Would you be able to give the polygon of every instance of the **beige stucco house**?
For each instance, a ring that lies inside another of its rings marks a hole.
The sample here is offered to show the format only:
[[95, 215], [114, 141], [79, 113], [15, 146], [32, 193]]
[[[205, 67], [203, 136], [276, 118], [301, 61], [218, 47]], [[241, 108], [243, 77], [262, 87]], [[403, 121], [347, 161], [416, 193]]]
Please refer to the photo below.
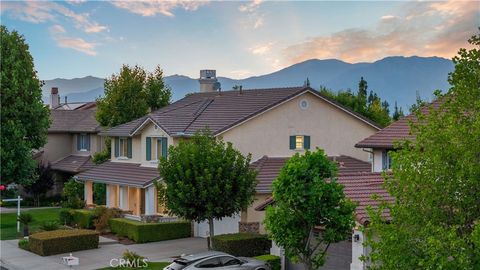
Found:
[[[342, 106], [309, 87], [296, 87], [223, 91], [215, 90], [217, 85], [214, 71], [202, 71], [200, 81], [201, 92], [189, 95], [182, 99], [140, 118], [105, 131], [100, 135], [112, 137], [112, 155], [110, 161], [77, 175], [77, 179], [85, 182], [85, 196], [87, 204], [92, 203], [92, 182], [107, 183], [107, 206], [120, 208], [132, 212], [131, 218], [149, 220], [163, 214], [164, 210], [158, 200], [154, 181], [159, 180], [158, 165], [158, 156], [168, 156], [168, 146], [177, 144], [181, 140], [186, 140], [198, 130], [207, 127], [217, 136], [221, 136], [226, 141], [230, 142], [245, 155], [251, 153], [254, 166], [265, 157], [289, 157], [296, 153], [302, 153], [308, 149], [323, 148], [331, 158], [341, 157], [360, 162], [369, 169], [369, 153], [352, 146], [358, 141], [375, 133], [380, 129], [378, 125]], [[253, 209], [266, 200], [270, 194], [261, 190], [259, 184], [255, 201], [251, 207], [233, 217], [216, 221], [216, 233], [237, 232], [241, 230], [250, 230], [265, 232], [261, 223], [263, 216]], [[201, 223], [195, 225], [195, 234], [201, 236], [207, 235], [207, 226]]]
[[69, 104], [65, 99], [65, 103], [59, 103], [58, 88], [52, 88], [50, 110], [51, 124], [48, 130], [47, 142], [38, 153], [37, 159], [41, 159], [42, 162], [50, 164], [51, 168], [54, 172], [55, 184], [52, 192], [57, 193], [61, 192], [63, 188], [63, 181], [78, 173], [94, 167], [90, 157], [95, 153], [102, 150], [104, 146], [103, 138], [97, 134], [101, 131], [99, 123], [95, 119], [95, 102]]

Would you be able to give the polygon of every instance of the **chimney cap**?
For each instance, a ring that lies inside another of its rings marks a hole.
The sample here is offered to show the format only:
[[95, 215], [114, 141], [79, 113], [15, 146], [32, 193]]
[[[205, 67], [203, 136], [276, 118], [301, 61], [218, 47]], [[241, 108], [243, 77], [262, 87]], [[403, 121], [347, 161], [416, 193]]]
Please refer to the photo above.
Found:
[[51, 90], [51, 94], [58, 94], [58, 87], [52, 87]]

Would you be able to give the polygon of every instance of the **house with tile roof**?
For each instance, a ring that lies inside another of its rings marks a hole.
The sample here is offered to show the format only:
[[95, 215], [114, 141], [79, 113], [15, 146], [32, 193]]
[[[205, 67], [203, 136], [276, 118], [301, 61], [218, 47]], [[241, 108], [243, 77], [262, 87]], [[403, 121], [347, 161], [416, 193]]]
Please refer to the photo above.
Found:
[[[95, 103], [85, 103], [80, 106], [76, 106], [69, 107], [66, 102], [60, 106], [56, 103], [51, 105], [50, 115], [51, 119], [51, 124], [48, 130], [47, 138], [47, 142], [41, 150], [37, 158], [50, 164], [51, 168], [54, 172], [55, 184], [53, 193], [60, 193], [63, 188], [63, 182], [74, 175], [87, 170], [93, 168], [92, 155], [97, 152], [102, 150], [104, 146], [103, 138], [98, 134], [101, 130], [100, 124], [95, 120]], [[58, 88], [53, 88], [51, 94], [51, 100], [58, 100]]]
[[[92, 203], [93, 183], [107, 183], [107, 206], [120, 208], [132, 213], [131, 218], [142, 220], [150, 220], [155, 216], [160, 216], [165, 214], [159, 205], [154, 181], [161, 181], [157, 168], [159, 156], [168, 157], [168, 146], [177, 145], [180, 140], [186, 140], [200, 129], [209, 128], [213, 134], [231, 143], [245, 155], [252, 154], [253, 166], [263, 165], [266, 169], [271, 160], [278, 158], [287, 158], [297, 153], [302, 153], [308, 149], [313, 150], [318, 147], [324, 149], [328, 155], [342, 163], [346, 170], [355, 168], [370, 169], [369, 154], [352, 146], [357, 142], [381, 129], [377, 124], [324, 96], [310, 87], [296, 87], [260, 89], [215, 90], [216, 78], [207, 81], [210, 85], [204, 86], [205, 81], [200, 78], [202, 91], [188, 95], [182, 99], [140, 118], [104, 131], [99, 134], [112, 137], [112, 155], [110, 160], [90, 170], [78, 174], [75, 178], [85, 182], [85, 197], [88, 204]], [[265, 232], [260, 218], [256, 217], [255, 207], [267, 198], [269, 190], [261, 190], [263, 183], [259, 183], [254, 205], [233, 217], [216, 221], [216, 234], [243, 231]], [[196, 236], [207, 236], [208, 225], [200, 223], [194, 226]]]

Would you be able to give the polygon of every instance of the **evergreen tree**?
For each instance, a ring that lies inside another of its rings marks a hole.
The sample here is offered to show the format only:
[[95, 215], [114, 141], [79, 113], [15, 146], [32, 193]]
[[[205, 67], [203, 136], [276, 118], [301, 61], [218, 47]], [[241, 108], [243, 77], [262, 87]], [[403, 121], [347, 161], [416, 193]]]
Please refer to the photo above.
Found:
[[0, 146], [1, 166], [1, 182], [5, 185], [10, 183], [23, 184], [29, 184], [35, 181], [36, 162], [32, 159], [32, 150], [41, 148], [46, 142], [48, 130], [50, 123], [48, 106], [43, 105], [41, 88], [42, 82], [38, 79], [32, 56], [29, 52], [29, 46], [25, 43], [25, 38], [16, 31], [9, 31], [3, 24], [0, 31], [1, 47], [0, 89], [1, 93], [1, 142]]
[[359, 112], [365, 112], [367, 107], [367, 96], [368, 84], [366, 80], [365, 81], [363, 77], [362, 76], [360, 82], [359, 80], [358, 89], [356, 106], [355, 110]]
[[401, 107], [400, 108], [397, 106], [397, 102], [395, 100], [394, 112], [392, 118], [393, 121], [396, 121], [403, 117], [404, 117], [404, 115], [403, 111]]
[[172, 95], [169, 87], [165, 85], [163, 77], [163, 70], [158, 65], [153, 72], [147, 75], [147, 77], [145, 85], [146, 99], [147, 104], [151, 111], [154, 111], [169, 104], [170, 104]]

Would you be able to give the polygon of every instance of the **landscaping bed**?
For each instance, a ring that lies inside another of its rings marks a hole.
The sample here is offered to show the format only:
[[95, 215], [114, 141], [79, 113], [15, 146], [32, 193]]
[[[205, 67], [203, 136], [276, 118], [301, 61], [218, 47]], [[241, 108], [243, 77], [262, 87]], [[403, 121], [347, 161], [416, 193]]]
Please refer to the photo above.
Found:
[[272, 245], [271, 241], [266, 235], [250, 233], [237, 233], [233, 234], [229, 234], [217, 235], [212, 238], [212, 246], [214, 250], [220, 251], [236, 256], [251, 257], [268, 254]]
[[45, 256], [76, 251], [90, 249], [98, 248], [99, 240], [99, 235], [97, 232], [90, 230], [57, 230], [53, 231], [47, 231], [33, 234], [29, 238], [29, 242], [28, 247], [30, 251], [39, 255]]
[[145, 223], [124, 218], [116, 218], [108, 220], [112, 232], [121, 237], [126, 237], [138, 243], [152, 242], [159, 241], [183, 238], [191, 237], [191, 223], [186, 221], [176, 222], [149, 223]]

